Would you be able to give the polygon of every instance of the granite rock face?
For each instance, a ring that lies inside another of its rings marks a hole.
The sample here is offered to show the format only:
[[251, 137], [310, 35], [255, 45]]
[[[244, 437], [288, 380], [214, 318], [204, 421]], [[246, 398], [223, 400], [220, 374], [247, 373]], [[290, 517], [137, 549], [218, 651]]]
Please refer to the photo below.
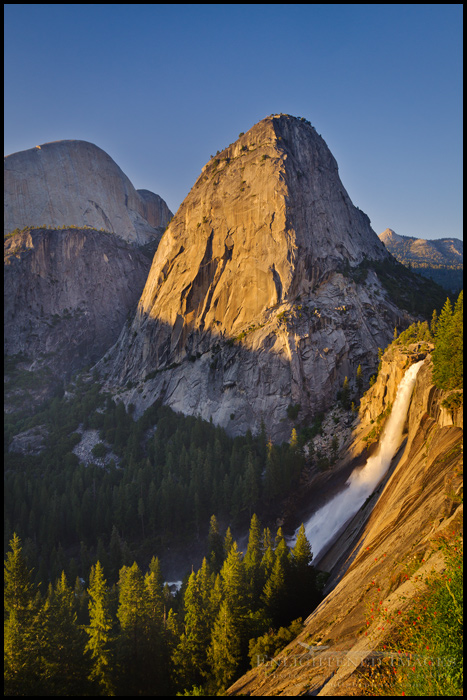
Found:
[[205, 167], [169, 225], [159, 245], [133, 322], [127, 325], [105, 366], [109, 386], [137, 385], [123, 397], [136, 405], [137, 414], [160, 397], [171, 407], [186, 414], [197, 414], [226, 428], [232, 434], [258, 430], [263, 420], [273, 439], [288, 439], [292, 425], [287, 418], [287, 406], [300, 404], [300, 418], [330, 407], [346, 375], [352, 380], [360, 363], [367, 374], [374, 370], [378, 347], [385, 347], [393, 336], [394, 326], [402, 327], [410, 320], [388, 298], [375, 272], [369, 270], [364, 284], [356, 282], [349, 273], [365, 261], [393, 260], [370, 226], [369, 218], [353, 205], [340, 180], [336, 162], [326, 144], [307, 121], [284, 115], [267, 117], [214, 158]]
[[87, 229], [73, 229], [56, 230], [36, 229], [19, 233], [5, 239], [4, 246], [4, 348], [6, 355], [23, 355], [30, 359], [30, 369], [50, 368], [56, 377], [65, 376], [87, 364], [97, 361], [117, 339], [129, 312], [133, 313], [145, 282], [151, 260], [140, 250], [113, 234]]
[[142, 244], [160, 238], [165, 227], [172, 215], [166, 204], [159, 196], [145, 190], [136, 191], [131, 182], [109, 155], [93, 144], [78, 140], [65, 140], [45, 144], [7, 156], [4, 160], [4, 229], [5, 235], [17, 228], [22, 229], [27, 226], [48, 226], [55, 229], [64, 226], [87, 226], [112, 232], [129, 243]]
[[[368, 501], [354, 516], [318, 563], [318, 568], [330, 574], [324, 592], [326, 597], [304, 622], [304, 628], [300, 635], [276, 656], [273, 663], [267, 659], [241, 677], [226, 691], [226, 695], [296, 696], [310, 694], [322, 696], [362, 696], [362, 660], [367, 659], [368, 666], [383, 663], [374, 650], [393, 649], [400, 636], [400, 620], [417, 604], [433, 572], [442, 572], [446, 566], [440, 541], [462, 531], [463, 517], [463, 427], [462, 410], [454, 411], [448, 419], [442, 404], [448, 393], [437, 389], [432, 383], [432, 364], [429, 352], [424, 350], [426, 356], [417, 376], [399, 452], [386, 476]], [[404, 350], [392, 347], [383, 358], [383, 364], [375, 384], [366, 394], [349, 454], [359, 455], [362, 448], [361, 432], [370, 430], [369, 416], [385, 409], [391, 401], [405, 369], [424, 355], [415, 345]]]

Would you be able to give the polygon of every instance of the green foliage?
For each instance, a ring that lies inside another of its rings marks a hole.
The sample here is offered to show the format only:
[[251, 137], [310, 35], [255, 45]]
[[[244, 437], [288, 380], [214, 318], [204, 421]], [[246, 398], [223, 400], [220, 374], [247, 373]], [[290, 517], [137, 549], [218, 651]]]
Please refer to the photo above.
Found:
[[[50, 576], [58, 576], [64, 567], [67, 577], [85, 576], [89, 562], [80, 558], [80, 542], [88, 548], [87, 560], [96, 561], [97, 538], [104, 532], [102, 546], [108, 557], [112, 541], [112, 563], [105, 566], [114, 584], [121, 564], [132, 562], [122, 560], [124, 550], [136, 553], [154, 546], [167, 546], [206, 535], [212, 513], [237, 525], [243, 523], [246, 527], [252, 513], [264, 511], [268, 504], [283, 497], [285, 489], [297, 482], [304, 459], [286, 444], [274, 448], [274, 474], [264, 477], [268, 455], [265, 431], [254, 437], [229, 438], [223, 430], [197, 417], [184, 417], [156, 404], [137, 420], [127, 413], [124, 405], [101, 393], [99, 385], [83, 374], [67, 387], [67, 394], [50, 399], [33, 417], [10, 414], [6, 417], [5, 442], [7, 449], [12, 435], [39, 425], [45, 436], [43, 451], [37, 455], [21, 455], [5, 451], [5, 491], [6, 543], [15, 530], [24, 539], [34, 541], [31, 563], [35, 566], [34, 578], [46, 587]], [[95, 464], [82, 464], [72, 450], [81, 439], [79, 429], [99, 429], [101, 442], [92, 451], [91, 458], [105, 455], [110, 446], [115, 459], [108, 462], [105, 469]], [[74, 571], [65, 557], [61, 562], [57, 554], [60, 548], [72, 551], [75, 558]]]
[[12, 238], [21, 233], [30, 233], [34, 231], [38, 231], [49, 230], [53, 231], [74, 229], [81, 230], [92, 231], [105, 234], [111, 236], [115, 235], [113, 233], [103, 228], [99, 229], [85, 225], [76, 226], [78, 225], [67, 224], [69, 225], [56, 226], [48, 225], [37, 226], [29, 225], [22, 228], [23, 229], [16, 228], [12, 231], [4, 235], [4, 240]]
[[405, 330], [398, 335], [394, 342], [399, 346], [406, 346], [414, 343], [427, 342], [433, 342], [433, 335], [427, 321], [418, 321], [411, 325]]
[[85, 629], [88, 639], [85, 649], [91, 655], [92, 665], [89, 680], [95, 683], [101, 694], [110, 695], [115, 695], [115, 691], [111, 676], [113, 662], [111, 645], [112, 639], [112, 621], [109, 608], [109, 596], [102, 568], [99, 561], [91, 568], [89, 593], [89, 624]]
[[347, 411], [350, 407], [350, 392], [349, 381], [347, 376], [345, 376], [340, 396], [342, 407]]
[[360, 265], [354, 268], [344, 264], [341, 271], [344, 276], [349, 276], [359, 284], [364, 284], [369, 271], [373, 270], [377, 275], [381, 283], [392, 300], [399, 308], [405, 309], [411, 313], [419, 314], [426, 318], [430, 316], [433, 308], [441, 308], [445, 294], [444, 289], [431, 280], [423, 277], [408, 269], [398, 261], [392, 260], [377, 261], [364, 259]]
[[26, 561], [22, 552], [22, 547], [20, 539], [15, 532], [10, 542], [10, 550], [7, 555], [4, 565], [4, 607], [7, 615], [14, 616], [17, 621], [21, 623], [24, 616], [27, 616], [29, 608], [33, 598], [33, 587], [30, 580], [31, 574], [27, 567]]
[[294, 445], [292, 440], [291, 446], [285, 443], [281, 446], [274, 445], [270, 440], [267, 446], [265, 465], [264, 490], [264, 496], [268, 503], [272, 503], [284, 494], [288, 492], [293, 485], [297, 484], [304, 464], [303, 456], [298, 446], [298, 442]]
[[[252, 513], [272, 512], [291, 486], [297, 483], [303, 466], [302, 437], [295, 432], [290, 444], [268, 445], [264, 425], [259, 435], [230, 439], [224, 431], [198, 418], [179, 416], [157, 403], [136, 421], [121, 403], [100, 392], [100, 385], [87, 374], [77, 376], [65, 391], [47, 401], [34, 416], [19, 414], [8, 416], [7, 447], [11, 436], [39, 425], [44, 435], [44, 450], [38, 455], [5, 454], [5, 528], [7, 541], [16, 530], [25, 543], [33, 572], [23, 563], [18, 535], [6, 560], [22, 560], [25, 600], [19, 611], [10, 612], [8, 576], [6, 580], [6, 686], [15, 694], [155, 694], [165, 694], [195, 686], [215, 694], [228, 680], [247, 668], [249, 639], [262, 635], [273, 625], [289, 624], [301, 594], [300, 573], [282, 535], [273, 543], [268, 529], [262, 533], [257, 515], [251, 517], [248, 547], [244, 558], [228, 529], [223, 539], [218, 521], [245, 528]], [[141, 568], [158, 549], [204, 538], [210, 529], [206, 561], [176, 601], [163, 585], [159, 564], [154, 557], [146, 575]], [[81, 464], [72, 451], [85, 429], [99, 430], [101, 443], [95, 447], [93, 458], [110, 446], [116, 459], [103, 467]], [[308, 588], [302, 602], [307, 613], [315, 600]], [[67, 581], [77, 581], [73, 590]]]
[[181, 693], [177, 693], [177, 696], [206, 696], [210, 694], [206, 692], [205, 692], [202, 687], [203, 686], [194, 686], [189, 690], [185, 690], [185, 691]]
[[463, 267], [446, 266], [434, 267], [425, 267], [413, 265], [413, 269], [415, 269], [418, 274], [428, 278], [449, 292], [457, 293], [461, 289], [463, 288]]
[[461, 537], [451, 537], [442, 544], [445, 556], [446, 568], [443, 572], [429, 574], [424, 581], [424, 590], [415, 597], [411, 606], [406, 614], [402, 615], [398, 626], [393, 633], [389, 646], [394, 655], [399, 655], [402, 648], [407, 662], [398, 665], [396, 674], [393, 667], [380, 669], [371, 679], [371, 695], [405, 696], [463, 696], [463, 546]]
[[106, 446], [101, 442], [98, 442], [92, 449], [92, 454], [97, 458], [102, 458], [106, 456], [108, 450]]
[[297, 404], [290, 404], [287, 408], [287, 415], [290, 420], [296, 420], [298, 416], [301, 406], [298, 402]]
[[258, 600], [264, 585], [264, 581], [263, 572], [261, 568], [262, 553], [261, 534], [261, 529], [259, 520], [255, 513], [252, 515], [250, 526], [248, 544], [244, 560], [246, 578], [250, 599], [254, 604]]
[[221, 567], [224, 560], [224, 547], [222, 538], [220, 534], [216, 517], [212, 514], [210, 522], [208, 537], [208, 557], [211, 568], [216, 574], [220, 572]]
[[461, 292], [453, 309], [450, 299], [446, 300], [436, 325], [435, 342], [435, 348], [432, 354], [433, 366], [433, 380], [438, 388], [448, 390], [461, 388], [463, 380], [463, 292]]
[[249, 652], [250, 664], [253, 669], [260, 664], [272, 659], [303, 630], [302, 618], [298, 618], [291, 623], [288, 627], [280, 627], [277, 631], [272, 629], [268, 630], [264, 635], [260, 636], [255, 639], [251, 639], [249, 645]]
[[441, 403], [441, 405], [451, 411], [455, 411], [459, 409], [463, 404], [463, 392], [453, 392], [446, 397]]
[[85, 634], [82, 628], [78, 625], [74, 591], [69, 585], [63, 571], [54, 588], [50, 587], [48, 596], [43, 609], [44, 633], [43, 656], [43, 682], [49, 694], [53, 696], [57, 696], [70, 694], [70, 689], [74, 688], [74, 694], [88, 695], [93, 689], [86, 680], [87, 665], [82, 652], [85, 642]]
[[226, 601], [221, 606], [217, 619], [212, 632], [212, 637], [211, 644], [209, 648], [209, 664], [212, 670], [213, 679], [218, 689], [223, 690], [232, 682], [241, 659], [240, 641], [238, 635], [238, 631], [232, 614]]
[[[85, 592], [78, 577], [74, 590], [69, 585], [63, 571], [44, 597], [34, 591], [18, 535], [12, 538], [5, 565], [5, 685], [7, 694], [44, 695], [172, 695], [177, 694], [218, 695], [247, 668], [250, 649], [274, 648], [274, 653], [302, 629], [301, 620], [289, 625], [299, 601], [305, 615], [319, 599], [311, 559], [311, 549], [302, 526], [292, 551], [287, 546], [280, 528], [273, 543], [268, 529], [262, 532], [258, 517], [251, 517], [248, 549], [244, 557], [235, 541], [230, 540], [220, 574], [216, 575], [205, 557], [199, 570], [191, 573], [178, 600], [163, 588], [163, 578], [158, 560], [153, 557], [145, 574], [136, 562], [121, 566], [117, 585], [109, 589], [100, 560], [86, 572], [90, 582]], [[283, 627], [271, 632], [272, 623]], [[118, 535], [113, 531], [114, 548]]]
[[390, 402], [382, 412], [378, 416], [375, 424], [367, 435], [363, 439], [368, 446], [377, 441], [379, 438], [384, 428], [386, 421], [390, 414], [392, 409], [392, 403]]
[[4, 563], [4, 611], [5, 616], [4, 629], [4, 679], [6, 695], [34, 695], [41, 687], [41, 658], [40, 651], [44, 636], [41, 628], [40, 611], [31, 580], [31, 574], [24, 556], [21, 540], [15, 533], [10, 542], [10, 550]]

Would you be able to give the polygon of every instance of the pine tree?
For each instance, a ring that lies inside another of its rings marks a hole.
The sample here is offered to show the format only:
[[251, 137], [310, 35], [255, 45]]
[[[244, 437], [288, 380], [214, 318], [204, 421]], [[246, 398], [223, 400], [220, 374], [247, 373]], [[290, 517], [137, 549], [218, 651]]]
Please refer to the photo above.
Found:
[[142, 666], [146, 669], [144, 673], [144, 683], [150, 694], [157, 692], [161, 694], [169, 694], [170, 686], [169, 661], [170, 655], [165, 636], [165, 628], [167, 616], [166, 607], [163, 592], [163, 578], [158, 558], [153, 557], [150, 563], [149, 570], [144, 577], [144, 587], [143, 600], [144, 606], [143, 631], [144, 643], [141, 650]]
[[269, 528], [265, 528], [263, 532], [262, 545], [262, 558], [260, 567], [261, 569], [262, 579], [265, 583], [270, 576], [274, 563], [274, 552], [271, 534]]
[[80, 626], [84, 629], [84, 625], [88, 623], [88, 598], [87, 593], [79, 576], [75, 578], [74, 592], [74, 596], [75, 606], [77, 613], [77, 621]]
[[110, 615], [107, 585], [100, 562], [91, 568], [90, 581], [88, 590], [89, 600], [89, 625], [84, 628], [89, 638], [85, 650], [91, 654], [91, 662], [92, 668], [88, 679], [96, 684], [101, 695], [116, 695], [112, 678], [113, 657], [112, 650], [112, 620]]
[[250, 607], [254, 608], [259, 602], [260, 595], [263, 588], [264, 584], [261, 568], [262, 553], [261, 548], [261, 530], [259, 520], [255, 513], [251, 518], [247, 550], [243, 561], [245, 568], [245, 573], [250, 595]]
[[277, 449], [270, 440], [268, 443], [267, 450], [265, 475], [264, 486], [264, 494], [267, 501], [270, 502], [274, 500], [280, 493], [282, 488], [282, 481], [281, 466]]
[[88, 695], [91, 689], [87, 687], [83, 680], [86, 676], [83, 655], [86, 640], [83, 635], [83, 631], [78, 627], [74, 591], [68, 584], [64, 571], [49, 595], [45, 610], [46, 639], [47, 643], [44, 652], [44, 683], [47, 693], [54, 696], [74, 695], [79, 694]]
[[363, 391], [363, 374], [361, 365], [359, 364], [357, 368], [356, 377], [356, 382], [357, 386], [358, 394], [361, 395]]
[[222, 538], [219, 531], [216, 515], [211, 515], [208, 537], [208, 557], [210, 566], [216, 574], [220, 571], [224, 558], [224, 551]]
[[117, 617], [120, 623], [119, 649], [124, 679], [129, 691], [131, 690], [136, 694], [142, 691], [142, 677], [144, 673], [144, 633], [146, 612], [145, 605], [146, 600], [143, 576], [136, 562], [130, 567], [122, 567], [118, 583], [119, 589], [119, 603], [117, 613]]
[[276, 536], [276, 547], [274, 553], [274, 561], [271, 572], [265, 584], [262, 595], [262, 601], [265, 606], [267, 612], [271, 617], [276, 625], [281, 625], [286, 624], [289, 620], [289, 601], [294, 592], [290, 588], [290, 559], [288, 547], [283, 536], [281, 528], [278, 528]]
[[436, 334], [438, 321], [438, 316], [437, 311], [438, 310], [434, 309], [432, 315], [431, 323], [430, 326], [430, 330], [433, 338], [435, 338]]
[[461, 388], [463, 379], [463, 292], [461, 292], [453, 310], [449, 297], [445, 302], [437, 323], [435, 339], [435, 347], [432, 354], [433, 368], [433, 381], [438, 388], [448, 390]]
[[274, 542], [274, 548], [276, 552], [279, 546], [280, 545], [284, 546], [286, 544], [281, 525], [280, 527], [279, 525], [276, 532], [276, 536]]
[[4, 691], [6, 695], [31, 695], [40, 694], [43, 671], [41, 661], [44, 642], [44, 628], [41, 601], [35, 597], [31, 577], [31, 572], [28, 568], [22, 552], [21, 540], [15, 533], [10, 541], [10, 549], [4, 563], [4, 606], [5, 612], [4, 635]]
[[122, 561], [121, 544], [120, 537], [118, 533], [117, 527], [113, 524], [109, 548], [110, 552], [109, 556], [111, 580], [116, 580], [119, 571], [122, 565]]
[[251, 513], [257, 502], [259, 497], [260, 483], [260, 475], [257, 462], [251, 451], [248, 454], [243, 486], [244, 490], [244, 504], [248, 509], [250, 519], [251, 517]]
[[[213, 585], [209, 593], [209, 609], [211, 612], [211, 619], [214, 620], [217, 618], [222, 602], [224, 593], [223, 588], [221, 576], [220, 574], [216, 574]], [[211, 626], [212, 629], [212, 623]]]
[[305, 461], [302, 449], [300, 448], [297, 431], [293, 427], [289, 447], [285, 454], [285, 467], [282, 471], [283, 477], [281, 490], [288, 491], [293, 483], [297, 482], [300, 476]]
[[225, 534], [224, 538], [223, 547], [223, 561], [225, 561], [231, 550], [234, 543], [230, 527], [228, 527]]
[[295, 568], [299, 570], [306, 570], [311, 563], [313, 557], [310, 544], [306, 536], [304, 524], [302, 523], [299, 530], [295, 544], [292, 550], [292, 557]]
[[260, 457], [262, 468], [264, 468], [266, 459], [267, 451], [267, 435], [266, 428], [263, 418], [261, 421], [260, 433], [257, 440], [258, 444], [258, 453]]
[[347, 410], [349, 408], [350, 404], [350, 396], [349, 381], [347, 375], [344, 379], [344, 380], [341, 392], [341, 401], [343, 408]]
[[290, 614], [292, 618], [305, 615], [314, 608], [318, 600], [318, 593], [315, 584], [316, 580], [314, 567], [311, 564], [313, 556], [310, 544], [306, 536], [304, 525], [300, 526], [295, 544], [291, 552], [291, 586], [295, 593], [290, 602], [291, 604]]
[[162, 606], [162, 593], [164, 582], [160, 564], [158, 557], [153, 556], [149, 565], [149, 571], [145, 577], [145, 585], [148, 590], [150, 585], [152, 591], [150, 594], [151, 607], [154, 615], [164, 612], [162, 608], [159, 611], [159, 599]]
[[[189, 578], [184, 597], [184, 631], [180, 639], [174, 658], [177, 669], [179, 681], [185, 689], [202, 682], [204, 677], [207, 673], [207, 652], [210, 641], [210, 615], [205, 606], [209, 604], [201, 589], [203, 578], [203, 587], [205, 587], [205, 579], [206, 569], [204, 568], [203, 574], [192, 572]], [[206, 567], [206, 559], [203, 565]]]
[[296, 427], [292, 428], [290, 443], [290, 448], [295, 451], [298, 447], [298, 438], [296, 428], [294, 428]]
[[214, 620], [213, 617], [211, 607], [211, 595], [215, 579], [215, 575], [208, 563], [206, 558], [203, 558], [201, 567], [197, 573], [197, 580], [199, 587], [200, 595], [207, 624], [210, 629]]
[[238, 549], [238, 544], [234, 541], [226, 560], [223, 565], [221, 572], [221, 576], [223, 584], [223, 599], [228, 606], [234, 617], [235, 621], [241, 624], [241, 619], [245, 613], [247, 608], [245, 566], [242, 558], [242, 554]]
[[239, 665], [241, 658], [241, 649], [239, 636], [237, 627], [235, 623], [235, 617], [226, 600], [222, 604], [213, 629], [211, 644], [209, 648], [208, 656], [212, 674], [216, 685], [216, 690], [221, 691], [228, 687], [228, 686], [233, 679]]
[[29, 617], [30, 606], [33, 600], [33, 586], [31, 582], [31, 572], [27, 567], [25, 559], [22, 553], [22, 546], [20, 538], [14, 533], [10, 543], [11, 551], [7, 553], [7, 557], [4, 563], [4, 608], [7, 616], [14, 614], [19, 624], [23, 624], [23, 618]]
[[[177, 687], [181, 690], [184, 689], [177, 685], [177, 681], [176, 674], [177, 668], [173, 661], [174, 656], [182, 633], [182, 627], [177, 614], [171, 607], [167, 614], [164, 626], [164, 638], [165, 650], [168, 658], [166, 672], [171, 691], [164, 694], [169, 695], [174, 695]], [[155, 694], [154, 688], [153, 693]]]

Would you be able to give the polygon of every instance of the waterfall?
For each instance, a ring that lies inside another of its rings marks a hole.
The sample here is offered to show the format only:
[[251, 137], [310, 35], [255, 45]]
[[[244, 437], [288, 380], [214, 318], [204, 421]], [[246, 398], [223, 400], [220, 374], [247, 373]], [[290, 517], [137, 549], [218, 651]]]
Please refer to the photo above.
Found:
[[401, 380], [390, 416], [385, 427], [376, 453], [369, 458], [364, 466], [354, 470], [346, 482], [344, 490], [339, 493], [326, 504], [312, 515], [305, 525], [306, 536], [311, 545], [315, 561], [317, 556], [350, 518], [356, 513], [383, 478], [400, 444], [402, 433], [418, 371], [423, 363], [423, 360], [410, 366]]

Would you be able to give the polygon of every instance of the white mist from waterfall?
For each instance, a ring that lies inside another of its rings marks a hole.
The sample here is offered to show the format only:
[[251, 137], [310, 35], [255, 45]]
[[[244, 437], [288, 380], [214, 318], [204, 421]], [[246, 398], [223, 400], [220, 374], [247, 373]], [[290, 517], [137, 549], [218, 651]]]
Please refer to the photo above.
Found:
[[315, 561], [317, 556], [337, 533], [344, 524], [355, 514], [378, 485], [385, 474], [401, 442], [402, 433], [418, 371], [424, 360], [410, 366], [400, 383], [390, 416], [385, 427], [376, 453], [369, 458], [364, 466], [353, 471], [346, 483], [345, 488], [320, 509], [314, 513], [305, 525], [306, 536], [311, 545]]

